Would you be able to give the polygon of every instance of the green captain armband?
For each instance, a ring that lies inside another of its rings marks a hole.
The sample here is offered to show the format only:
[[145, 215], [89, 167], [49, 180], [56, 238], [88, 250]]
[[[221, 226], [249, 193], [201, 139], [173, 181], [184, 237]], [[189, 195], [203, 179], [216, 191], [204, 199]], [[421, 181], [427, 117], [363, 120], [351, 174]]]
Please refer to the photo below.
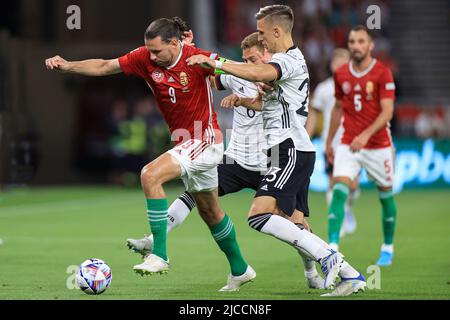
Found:
[[[222, 74], [226, 74], [226, 72], [221, 69], [216, 69], [218, 68], [214, 69], [214, 74], [218, 75]], [[223, 63], [228, 61], [228, 59], [221, 57], [219, 57], [218, 60], [219, 62]]]

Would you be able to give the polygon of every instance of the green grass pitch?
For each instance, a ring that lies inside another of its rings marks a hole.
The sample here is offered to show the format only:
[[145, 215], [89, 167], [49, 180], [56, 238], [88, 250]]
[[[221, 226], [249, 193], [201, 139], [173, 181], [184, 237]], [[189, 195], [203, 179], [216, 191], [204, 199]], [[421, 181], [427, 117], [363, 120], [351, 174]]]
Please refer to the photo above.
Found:
[[[140, 190], [90, 186], [82, 187], [33, 188], [0, 193], [0, 237], [5, 242], [0, 248], [0, 299], [191, 299], [327, 299], [319, 297], [323, 290], [316, 291], [307, 288], [300, 258], [292, 248], [271, 237], [258, 233], [247, 226], [246, 215], [254, 193], [245, 191], [222, 198], [221, 205], [234, 221], [241, 248], [246, 259], [257, 271], [256, 281], [243, 287], [239, 293], [218, 293], [218, 289], [225, 284], [228, 271], [227, 261], [213, 240], [208, 229], [194, 210], [185, 223], [170, 234], [168, 244], [171, 267], [169, 274], [164, 276], [140, 277], [132, 271], [132, 266], [141, 262], [140, 256], [126, 249], [125, 238], [138, 237], [149, 232], [144, 198]], [[381, 289], [372, 289], [349, 299], [450, 299], [450, 200], [448, 190], [403, 191], [397, 198], [398, 218], [394, 266], [381, 269]], [[355, 207], [359, 227], [355, 234], [345, 237], [341, 243], [341, 250], [352, 264], [368, 277], [367, 268], [375, 263], [381, 242], [381, 214], [376, 192], [364, 189]], [[66, 284], [74, 278], [67, 271], [68, 267], [93, 257], [105, 260], [111, 267], [113, 275], [111, 287], [101, 296], [89, 296], [78, 290], [68, 290]], [[323, 193], [310, 193], [311, 225], [316, 233], [326, 239], [326, 207]], [[172, 185], [167, 191], [170, 202], [184, 189]]]

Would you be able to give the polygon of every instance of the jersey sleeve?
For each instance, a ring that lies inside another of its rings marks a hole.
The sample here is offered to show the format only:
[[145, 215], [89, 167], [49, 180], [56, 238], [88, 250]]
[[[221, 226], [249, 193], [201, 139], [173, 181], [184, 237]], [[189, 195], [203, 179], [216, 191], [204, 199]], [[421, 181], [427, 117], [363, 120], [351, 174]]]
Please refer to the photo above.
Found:
[[395, 99], [395, 88], [396, 90], [395, 84], [391, 70], [387, 68], [385, 68], [379, 79], [379, 94], [380, 100], [383, 99]]
[[338, 74], [336, 71], [335, 74], [333, 76], [335, 88], [335, 96], [336, 100], [342, 100], [343, 98], [343, 93], [341, 84], [339, 83]]
[[272, 58], [269, 63], [271, 65], [276, 69], [277, 73], [277, 77], [275, 81], [277, 81], [284, 80], [289, 78], [293, 75], [296, 70], [297, 66], [298, 68], [298, 63], [292, 63], [292, 62], [288, 55], [279, 53], [273, 55]]
[[[198, 54], [204, 55], [214, 60], [217, 60], [219, 57], [217, 53], [214, 53], [200, 48], [194, 47], [193, 50], [192, 55], [200, 55]], [[205, 76], [215, 76], [214, 69], [210, 68], [206, 68], [200, 67], [202, 72]]]
[[144, 78], [145, 70], [144, 59], [148, 58], [148, 50], [144, 47], [140, 47], [119, 58], [119, 63], [122, 70], [126, 75], [132, 75]]
[[215, 79], [217, 88], [217, 90], [223, 91], [224, 90], [231, 90], [230, 79], [230, 75], [222, 74], [218, 74], [220, 75], [215, 75]]

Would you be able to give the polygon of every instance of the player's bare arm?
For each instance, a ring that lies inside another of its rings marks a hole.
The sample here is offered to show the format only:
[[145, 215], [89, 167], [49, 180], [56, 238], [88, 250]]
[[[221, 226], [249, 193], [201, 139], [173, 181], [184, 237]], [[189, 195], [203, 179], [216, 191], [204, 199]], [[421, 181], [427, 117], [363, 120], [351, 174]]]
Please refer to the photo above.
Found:
[[221, 104], [222, 108], [231, 108], [241, 106], [245, 107], [245, 108], [257, 111], [262, 111], [262, 101], [259, 99], [245, 98], [241, 98], [234, 94], [232, 94], [222, 99]]
[[305, 127], [307, 132], [311, 139], [313, 137], [317, 123], [318, 115], [319, 112], [315, 109], [315, 108], [311, 107], [309, 109], [307, 121]]
[[394, 103], [393, 99], [381, 99], [380, 104], [382, 111], [373, 123], [359, 135], [355, 137], [350, 146], [351, 151], [358, 151], [362, 149], [368, 142], [373, 135], [381, 129], [383, 128], [389, 123], [393, 116], [394, 107]]
[[225, 62], [226, 63], [221, 63], [217, 61], [203, 55], [195, 55], [188, 58], [187, 61], [189, 66], [199, 65], [215, 69], [221, 69], [227, 73], [249, 81], [256, 82], [272, 82], [276, 80], [278, 76], [277, 70], [272, 65], [268, 64], [261, 64], [257, 65], [249, 64], [240, 64]]
[[68, 61], [58, 55], [56, 56], [45, 60], [46, 68], [50, 70], [54, 70], [67, 73], [71, 73], [84, 75], [89, 76], [104, 76], [116, 74], [122, 72], [118, 59], [105, 60], [103, 59], [91, 59], [80, 61]]
[[332, 144], [335, 135], [340, 125], [340, 124], [342, 117], [342, 101], [340, 100], [336, 100], [336, 102], [334, 106], [331, 114], [330, 125], [328, 135], [326, 142], [326, 153], [327, 159], [332, 165], [334, 161], [334, 150]]

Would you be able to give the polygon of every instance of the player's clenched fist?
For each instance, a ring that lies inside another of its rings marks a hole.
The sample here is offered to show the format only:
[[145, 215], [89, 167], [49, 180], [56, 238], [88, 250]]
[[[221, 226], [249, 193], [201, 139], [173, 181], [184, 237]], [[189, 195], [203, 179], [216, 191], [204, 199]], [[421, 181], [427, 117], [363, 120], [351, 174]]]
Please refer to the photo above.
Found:
[[230, 95], [222, 99], [221, 104], [222, 107], [227, 108], [232, 108], [240, 105], [240, 99], [237, 95], [233, 94]]
[[57, 55], [51, 58], [45, 60], [45, 64], [47, 69], [51, 70], [55, 69], [60, 71], [64, 71], [68, 70], [69, 64], [66, 60], [61, 57]]

